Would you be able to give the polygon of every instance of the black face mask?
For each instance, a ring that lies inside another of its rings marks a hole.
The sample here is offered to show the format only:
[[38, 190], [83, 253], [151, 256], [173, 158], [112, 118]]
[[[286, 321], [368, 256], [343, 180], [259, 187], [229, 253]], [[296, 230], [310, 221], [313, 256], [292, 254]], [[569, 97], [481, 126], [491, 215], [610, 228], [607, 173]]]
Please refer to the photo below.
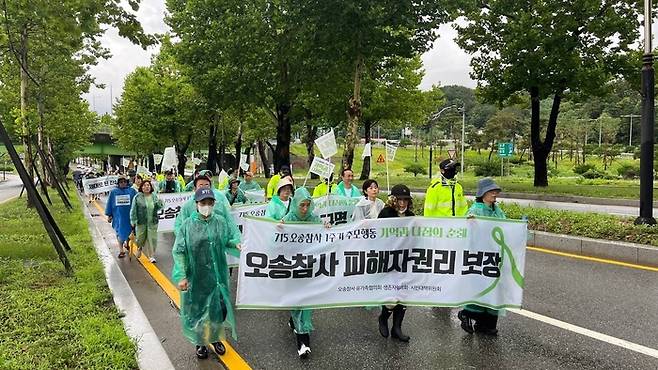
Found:
[[443, 176], [447, 179], [452, 179], [455, 177], [456, 173], [456, 168], [448, 168], [444, 170]]

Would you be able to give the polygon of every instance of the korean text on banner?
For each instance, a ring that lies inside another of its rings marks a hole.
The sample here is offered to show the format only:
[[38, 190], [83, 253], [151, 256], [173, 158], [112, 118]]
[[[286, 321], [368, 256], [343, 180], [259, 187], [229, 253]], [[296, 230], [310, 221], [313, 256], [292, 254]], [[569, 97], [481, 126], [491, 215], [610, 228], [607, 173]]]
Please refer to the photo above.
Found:
[[362, 154], [362, 159], [364, 159], [367, 157], [371, 157], [372, 153], [371, 147], [371, 143], [366, 143]]
[[332, 225], [338, 225], [350, 222], [356, 205], [360, 200], [360, 198], [354, 198], [336, 195], [329, 196], [325, 196], [316, 198], [313, 201], [315, 205], [314, 214]]
[[337, 154], [337, 146], [333, 129], [331, 129], [328, 133], [322, 136], [315, 140], [315, 142], [319, 149], [323, 158], [327, 159]]
[[397, 146], [396, 146], [386, 143], [386, 160], [389, 161], [393, 161], [395, 157], [397, 149]]
[[328, 229], [316, 224], [281, 224], [267, 220], [250, 218], [245, 219], [238, 283], [237, 304], [238, 309], [282, 309], [327, 308], [358, 306], [374, 306], [397, 303], [414, 306], [433, 306], [456, 307], [468, 304], [476, 304], [495, 309], [518, 307], [522, 305], [527, 228], [526, 222], [485, 218], [435, 218], [409, 217], [365, 220]]
[[109, 192], [117, 186], [118, 176], [113, 175], [99, 178], [85, 179], [82, 180], [83, 188], [85, 195], [89, 195], [100, 194], [104, 193]]
[[264, 217], [267, 209], [268, 203], [262, 203], [260, 204], [245, 205], [235, 206], [231, 207], [231, 214], [236, 223], [238, 227], [242, 228], [244, 221], [246, 217]]
[[309, 172], [314, 173], [321, 177], [321, 178], [328, 179], [333, 172], [335, 166], [329, 161], [316, 156], [314, 158], [309, 170]]
[[193, 196], [194, 192], [185, 192], [183, 193], [163, 193], [158, 195], [158, 198], [162, 201], [164, 206], [158, 213], [158, 232], [170, 232], [174, 230], [175, 221], [182, 208], [183, 204]]

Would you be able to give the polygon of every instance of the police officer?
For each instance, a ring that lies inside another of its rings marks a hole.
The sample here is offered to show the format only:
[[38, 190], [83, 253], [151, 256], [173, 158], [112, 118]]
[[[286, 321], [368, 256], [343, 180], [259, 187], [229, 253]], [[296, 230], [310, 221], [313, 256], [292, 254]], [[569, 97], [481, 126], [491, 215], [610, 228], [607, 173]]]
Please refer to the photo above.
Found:
[[462, 187], [455, 178], [457, 170], [460, 164], [452, 159], [446, 159], [439, 164], [441, 173], [439, 178], [433, 180], [427, 190], [425, 199], [424, 210], [424, 216], [429, 217], [443, 217], [466, 216], [468, 209], [468, 205], [464, 195]]

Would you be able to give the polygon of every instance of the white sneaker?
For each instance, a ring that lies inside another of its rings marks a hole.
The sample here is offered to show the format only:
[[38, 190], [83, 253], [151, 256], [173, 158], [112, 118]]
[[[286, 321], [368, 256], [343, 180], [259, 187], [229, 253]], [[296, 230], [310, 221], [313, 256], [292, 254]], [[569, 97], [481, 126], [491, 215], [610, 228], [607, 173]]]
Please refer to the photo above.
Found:
[[152, 263], [156, 263], [157, 262], [155, 258], [153, 257], [152, 257], [148, 260]]
[[301, 348], [298, 349], [298, 353], [299, 357], [303, 359], [307, 358], [311, 351], [310, 347], [307, 347], [304, 343], [303, 345], [302, 343]]

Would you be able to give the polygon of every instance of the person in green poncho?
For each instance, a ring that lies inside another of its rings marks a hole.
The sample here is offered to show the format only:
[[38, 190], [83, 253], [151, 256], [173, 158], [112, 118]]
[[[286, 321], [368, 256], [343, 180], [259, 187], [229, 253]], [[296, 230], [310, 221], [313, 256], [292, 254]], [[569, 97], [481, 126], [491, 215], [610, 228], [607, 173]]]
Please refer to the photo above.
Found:
[[362, 197], [362, 195], [358, 188], [352, 183], [354, 176], [353, 171], [349, 168], [344, 168], [341, 172], [341, 177], [342, 181], [336, 186], [332, 190], [332, 194], [348, 197], [354, 198], [358, 198]]
[[142, 251], [145, 251], [151, 263], [156, 263], [155, 254], [157, 243], [158, 218], [157, 214], [159, 210], [163, 208], [163, 204], [153, 192], [153, 187], [150, 179], [143, 179], [139, 187], [138, 193], [134, 198], [130, 212], [130, 220], [136, 237], [135, 242], [138, 248], [136, 255], [137, 258], [141, 257]]
[[232, 207], [236, 203], [240, 203], [244, 204], [248, 201], [245, 194], [239, 187], [240, 181], [236, 179], [229, 180], [229, 189], [226, 191], [225, 196]]
[[244, 181], [240, 182], [239, 187], [239, 189], [245, 192], [250, 191], [258, 191], [262, 190], [262, 189], [259, 183], [254, 180], [253, 179], [253, 173], [249, 171], [247, 171], [244, 175]]
[[[313, 198], [306, 188], [300, 188], [296, 190], [291, 202], [290, 210], [281, 221], [282, 223], [291, 222], [322, 224], [322, 220], [317, 215], [313, 214], [314, 206]], [[296, 335], [298, 356], [305, 359], [311, 352], [310, 343], [310, 333], [313, 329], [312, 316], [313, 311], [309, 309], [295, 310], [291, 311], [291, 317], [289, 321], [289, 325]]]
[[212, 189], [202, 188], [195, 192], [194, 199], [197, 205], [197, 212], [183, 222], [175, 241], [172, 251], [174, 264], [172, 272], [172, 279], [181, 292], [180, 318], [184, 336], [196, 346], [196, 356], [202, 360], [208, 357], [207, 343], [212, 345], [216, 353], [221, 356], [227, 352], [221, 340], [225, 338], [225, 328], [230, 328], [235, 340], [235, 317], [233, 312], [229, 290], [229, 280], [226, 253], [238, 254], [240, 248], [239, 239], [232, 239], [225, 221], [214, 213], [215, 195]]
[[[461, 324], [462, 329], [469, 333], [475, 332], [487, 335], [497, 335], [497, 323], [500, 310], [492, 309], [477, 305], [469, 304], [464, 307], [458, 314]], [[505, 219], [506, 215], [496, 203], [497, 197], [501, 193], [501, 188], [490, 178], [485, 178], [478, 181], [475, 201], [469, 209], [467, 213], [468, 217], [481, 216]]]
[[277, 185], [277, 194], [270, 201], [266, 210], [265, 217], [278, 221], [280, 221], [288, 212], [290, 208], [290, 198], [294, 191], [293, 183], [289, 177], [283, 177]]

